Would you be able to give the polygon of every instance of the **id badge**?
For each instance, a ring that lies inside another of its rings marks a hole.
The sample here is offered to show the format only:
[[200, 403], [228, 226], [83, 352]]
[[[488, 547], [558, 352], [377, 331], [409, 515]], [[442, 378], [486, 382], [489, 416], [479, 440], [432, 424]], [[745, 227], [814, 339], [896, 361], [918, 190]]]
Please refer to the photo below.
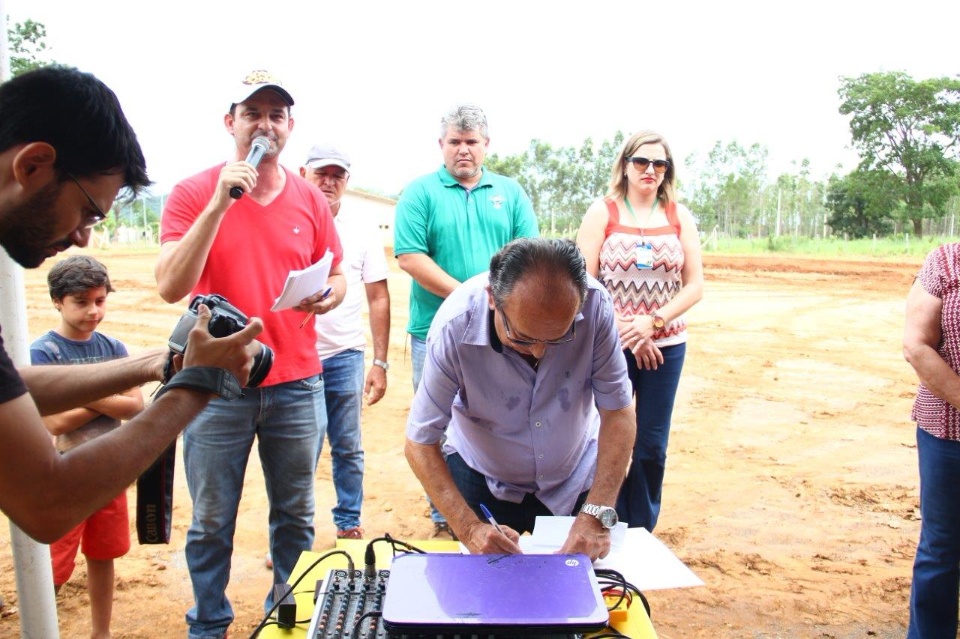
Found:
[[636, 266], [641, 269], [649, 269], [653, 267], [653, 251], [651, 243], [637, 243], [636, 248]]

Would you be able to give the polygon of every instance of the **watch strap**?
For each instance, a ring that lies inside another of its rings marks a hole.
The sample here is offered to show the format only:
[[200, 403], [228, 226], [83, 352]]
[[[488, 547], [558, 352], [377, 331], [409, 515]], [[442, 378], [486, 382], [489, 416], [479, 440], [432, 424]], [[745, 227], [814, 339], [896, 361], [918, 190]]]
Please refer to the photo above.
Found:
[[373, 361], [373, 365], [378, 366], [384, 369], [384, 371], [388, 371], [390, 366], [389, 363], [383, 360], [378, 359], [374, 359]]
[[168, 391], [175, 388], [185, 388], [202, 391], [217, 395], [222, 398], [229, 401], [242, 397], [242, 389], [236, 377], [229, 371], [223, 368], [211, 367], [192, 366], [183, 369], [172, 376], [166, 384], [155, 394], [154, 399], [158, 398]]

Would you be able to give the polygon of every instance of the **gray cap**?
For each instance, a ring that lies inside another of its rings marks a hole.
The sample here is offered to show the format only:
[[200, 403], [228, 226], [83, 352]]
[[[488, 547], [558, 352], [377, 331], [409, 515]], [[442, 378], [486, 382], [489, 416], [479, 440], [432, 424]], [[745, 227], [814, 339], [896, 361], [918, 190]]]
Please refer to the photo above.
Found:
[[311, 169], [318, 169], [327, 166], [333, 165], [338, 166], [347, 171], [350, 171], [351, 162], [350, 157], [332, 145], [315, 145], [310, 150], [307, 159], [305, 163], [305, 167]]
[[275, 92], [283, 98], [290, 107], [294, 104], [294, 100], [288, 91], [284, 89], [279, 79], [267, 71], [261, 70], [256, 70], [249, 73], [238, 86], [233, 89], [231, 96], [231, 104], [239, 104], [247, 100], [254, 94], [263, 89], [269, 89]]

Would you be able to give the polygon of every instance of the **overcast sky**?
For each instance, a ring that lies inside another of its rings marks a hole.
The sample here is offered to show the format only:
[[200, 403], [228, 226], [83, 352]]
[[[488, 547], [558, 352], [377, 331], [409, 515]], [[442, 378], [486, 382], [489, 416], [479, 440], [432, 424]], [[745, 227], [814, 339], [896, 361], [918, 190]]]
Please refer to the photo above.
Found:
[[290, 169], [300, 166], [311, 143], [332, 141], [354, 157], [351, 185], [395, 193], [412, 178], [436, 169], [441, 161], [437, 142], [441, 114], [456, 101], [475, 101], [487, 112], [491, 136], [490, 153], [521, 153], [535, 137], [556, 146], [611, 139], [615, 132], [654, 128], [666, 136], [677, 159], [709, 151], [717, 141], [767, 146], [772, 175], [792, 169], [792, 163], [809, 158], [815, 178], [829, 174], [839, 162], [848, 171], [855, 165], [846, 119], [838, 114], [839, 77], [902, 69], [917, 79], [960, 74], [956, 37], [960, 6], [956, 0], [779, 2], [652, 0], [610, 1], [485, 0], [480, 2], [343, 0], [248, 2], [109, 0], [4, 0], [11, 21], [36, 20], [46, 25], [51, 58], [94, 73], [115, 90], [142, 143], [151, 176], [165, 192], [178, 180], [227, 158], [234, 147], [222, 124], [230, 90], [252, 69], [267, 69], [279, 77], [294, 96], [295, 129], [281, 159]]

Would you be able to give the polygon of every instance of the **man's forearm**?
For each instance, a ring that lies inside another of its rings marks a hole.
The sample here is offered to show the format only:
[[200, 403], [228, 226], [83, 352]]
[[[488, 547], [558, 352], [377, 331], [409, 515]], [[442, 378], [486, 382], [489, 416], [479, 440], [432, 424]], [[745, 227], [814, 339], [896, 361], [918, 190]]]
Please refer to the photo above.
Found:
[[[3, 494], [0, 498], [4, 510], [17, 525], [31, 536], [44, 543], [51, 543], [125, 489], [156, 460], [177, 435], [208, 403], [210, 394], [178, 388], [168, 392], [143, 413], [116, 429], [74, 448], [62, 455], [56, 453], [48, 442], [21, 432], [18, 439], [24, 446], [19, 455], [6, 455], [0, 478]], [[22, 428], [36, 427], [26, 422], [39, 420], [28, 396], [5, 404], [5, 418], [15, 419]]]
[[441, 512], [458, 535], [467, 529], [469, 525], [480, 520], [467, 503], [457, 487], [441, 453], [439, 444], [429, 445], [416, 443], [407, 438], [405, 449], [405, 455], [411, 467], [436, 509]]
[[601, 422], [598, 439], [597, 469], [593, 485], [589, 492], [588, 501], [593, 504], [614, 506], [629, 463], [631, 459], [636, 432], [636, 424], [633, 410], [629, 406], [618, 410], [600, 410]]
[[410, 253], [398, 256], [399, 267], [409, 274], [421, 286], [428, 291], [444, 299], [461, 283], [446, 272], [429, 256], [419, 253]]
[[64, 366], [30, 366], [19, 370], [41, 415], [50, 415], [89, 404], [107, 396], [121, 393], [133, 387], [152, 381], [160, 381], [162, 374], [162, 362], [167, 351], [160, 348], [133, 356], [101, 363]]
[[386, 280], [366, 285], [369, 313], [369, 320], [373, 345], [374, 359], [386, 361], [388, 356], [390, 321], [390, 302]]

